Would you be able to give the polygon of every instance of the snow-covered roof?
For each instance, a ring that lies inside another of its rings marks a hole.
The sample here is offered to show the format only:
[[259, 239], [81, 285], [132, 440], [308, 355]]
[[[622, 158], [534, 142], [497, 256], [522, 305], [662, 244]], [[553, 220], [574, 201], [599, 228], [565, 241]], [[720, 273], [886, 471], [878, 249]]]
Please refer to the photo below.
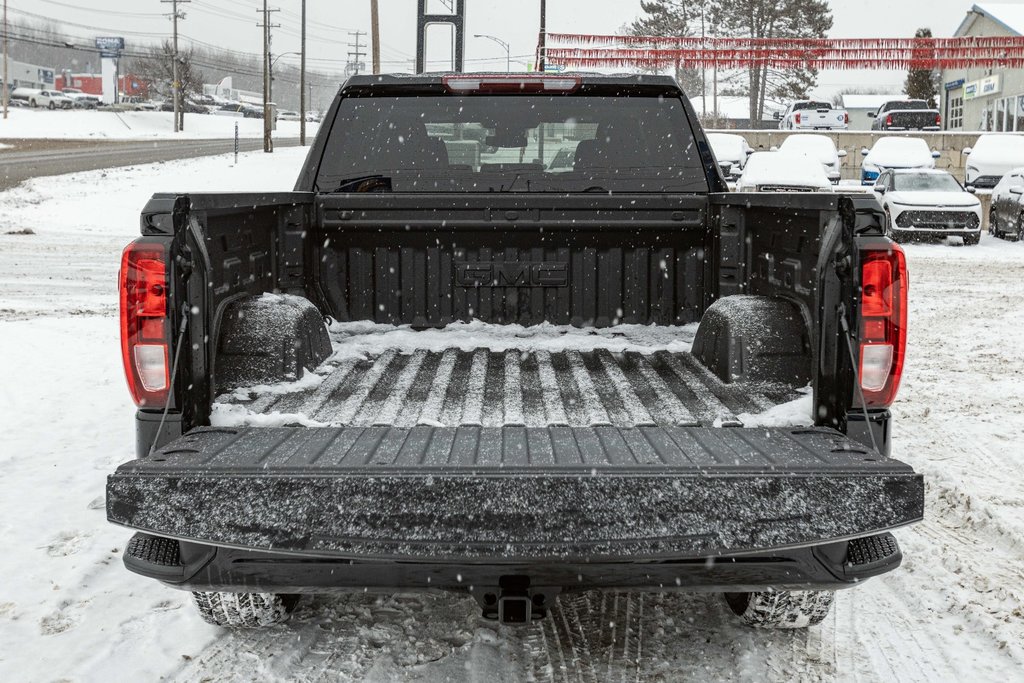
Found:
[[848, 109], [855, 109], [876, 110], [888, 101], [903, 101], [909, 99], [907, 95], [903, 94], [880, 95], [874, 94], [842, 94], [843, 108]]
[[1024, 5], [1016, 3], [980, 2], [982, 3], [975, 3], [954, 35], [959, 36], [965, 35], [974, 21], [977, 15], [984, 16], [998, 24], [1014, 35], [1020, 36], [1024, 35]]

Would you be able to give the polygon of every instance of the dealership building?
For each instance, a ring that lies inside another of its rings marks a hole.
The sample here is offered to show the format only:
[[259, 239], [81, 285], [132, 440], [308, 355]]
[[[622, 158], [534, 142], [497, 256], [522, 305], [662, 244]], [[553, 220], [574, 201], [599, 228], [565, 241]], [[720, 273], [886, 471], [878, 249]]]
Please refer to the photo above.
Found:
[[[945, 129], [952, 131], [981, 131], [1024, 132], [1024, 70], [1005, 68], [972, 68], [968, 69], [949, 69], [941, 71], [941, 110]], [[983, 1], [973, 6], [956, 32], [954, 37], [1024, 37], [1024, 5]]]
[[[47, 89], [54, 87], [55, 77], [55, 72], [53, 68], [16, 61], [12, 59], [7, 63], [7, 86], [9, 90], [20, 88]], [[3, 73], [3, 65], [4, 59], [0, 55], [0, 73]]]

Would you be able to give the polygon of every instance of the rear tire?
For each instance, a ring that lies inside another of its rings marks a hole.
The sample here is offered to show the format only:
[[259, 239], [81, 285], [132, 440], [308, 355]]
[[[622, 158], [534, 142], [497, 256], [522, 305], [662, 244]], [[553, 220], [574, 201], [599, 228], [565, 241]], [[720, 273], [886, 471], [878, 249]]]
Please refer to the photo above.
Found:
[[210, 624], [223, 627], [242, 628], [257, 628], [269, 626], [285, 622], [300, 598], [296, 595], [281, 595], [269, 593], [249, 593], [209, 592], [192, 592], [195, 604], [203, 620]]
[[744, 593], [725, 593], [724, 597], [731, 610], [749, 626], [759, 628], [790, 629], [801, 629], [821, 623], [828, 614], [834, 600], [834, 591], [764, 591]]
[[998, 214], [994, 209], [990, 214], [990, 232], [994, 237], [999, 238], [1003, 238], [1003, 233], [1000, 231], [999, 226]]

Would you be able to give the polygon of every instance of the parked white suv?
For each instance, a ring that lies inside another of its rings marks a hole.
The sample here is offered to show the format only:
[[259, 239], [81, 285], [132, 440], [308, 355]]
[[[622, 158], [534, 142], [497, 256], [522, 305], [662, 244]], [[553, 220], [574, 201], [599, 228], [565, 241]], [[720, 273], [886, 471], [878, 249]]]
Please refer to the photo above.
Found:
[[962, 152], [967, 158], [965, 184], [980, 189], [994, 188], [1006, 173], [1024, 165], [1024, 136], [1017, 134], [985, 134], [980, 136], [974, 147], [965, 148]]
[[60, 92], [55, 90], [38, 90], [30, 92], [26, 98], [31, 107], [45, 107], [52, 110], [60, 108], [65, 109], [71, 109], [74, 105], [74, 101]]

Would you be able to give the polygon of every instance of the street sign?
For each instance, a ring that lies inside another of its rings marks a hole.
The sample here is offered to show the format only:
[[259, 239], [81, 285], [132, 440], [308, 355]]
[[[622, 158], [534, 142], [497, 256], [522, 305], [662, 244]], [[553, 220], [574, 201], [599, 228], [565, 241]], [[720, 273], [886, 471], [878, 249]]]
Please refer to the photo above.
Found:
[[95, 40], [96, 49], [100, 52], [102, 58], [119, 58], [121, 52], [125, 47], [125, 39], [122, 37], [97, 37]]

